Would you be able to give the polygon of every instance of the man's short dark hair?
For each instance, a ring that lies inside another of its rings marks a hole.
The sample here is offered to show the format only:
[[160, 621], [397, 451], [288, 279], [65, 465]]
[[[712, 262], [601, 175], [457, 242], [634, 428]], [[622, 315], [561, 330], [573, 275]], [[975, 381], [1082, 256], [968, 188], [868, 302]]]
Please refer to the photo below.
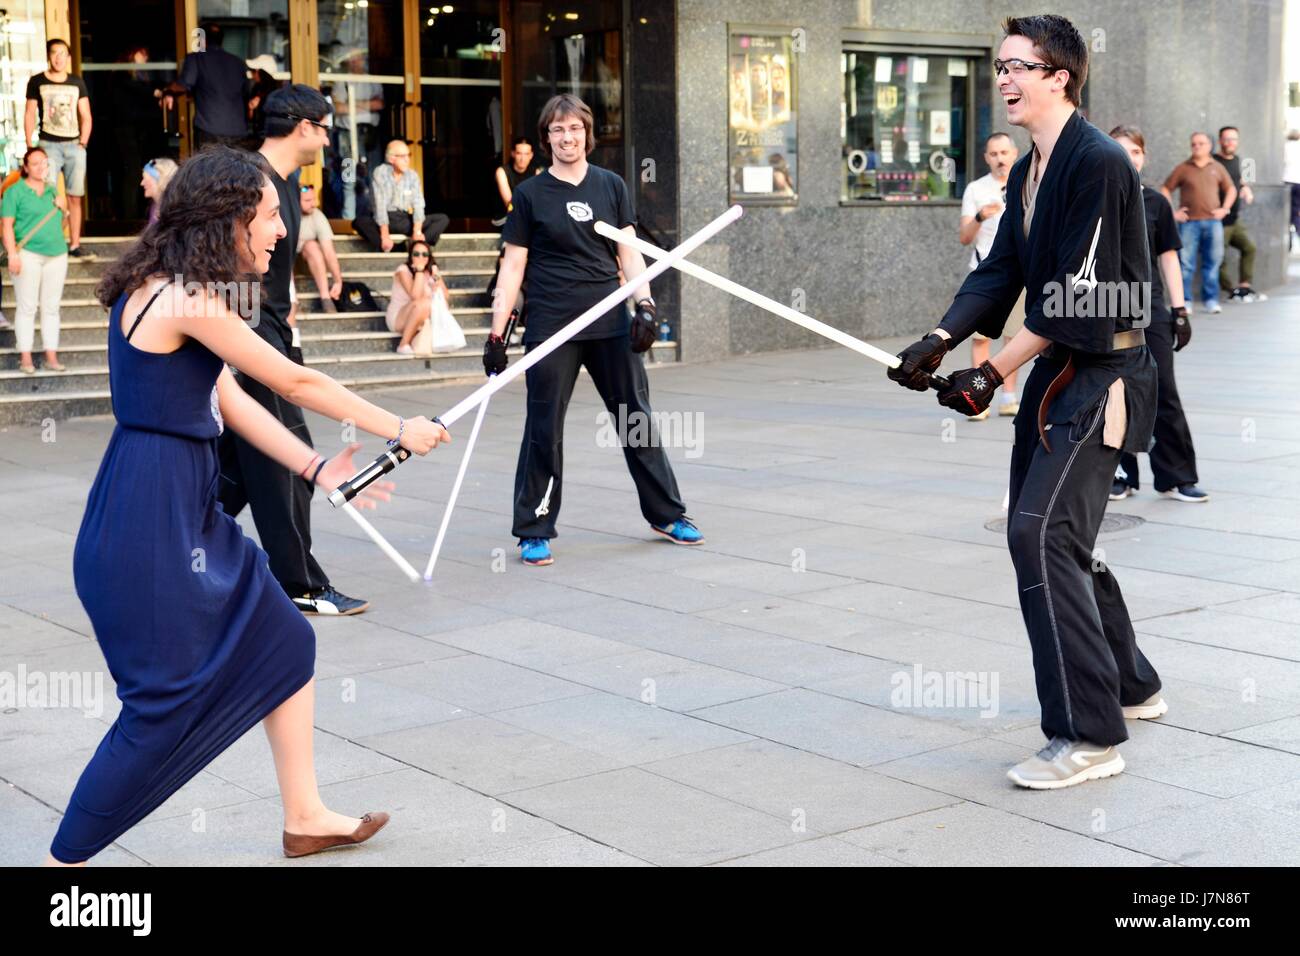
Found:
[[59, 38], [51, 38], [46, 42], [47, 60], [55, 47], [56, 46], [62, 46], [70, 52], [70, 47], [67, 41]]
[[1070, 75], [1064, 90], [1066, 98], [1076, 107], [1081, 106], [1081, 92], [1087, 78], [1089, 61], [1088, 48], [1079, 32], [1069, 20], [1059, 15], [1049, 14], [1024, 17], [1008, 17], [1002, 25], [1006, 36], [1023, 36], [1030, 40], [1048, 64], [1057, 70], [1067, 70]]
[[206, 47], [219, 48], [224, 48], [224, 31], [221, 25], [216, 22], [208, 21], [202, 25], [204, 43]]
[[527, 136], [519, 135], [514, 138], [511, 145], [512, 151], [520, 145], [527, 145], [532, 148], [531, 142]]
[[1239, 134], [1240, 132], [1238, 128], [1234, 126], [1224, 126], [1219, 129], [1218, 134], [1220, 140], [1226, 131], [1233, 131]]
[[332, 109], [327, 99], [316, 89], [303, 84], [293, 84], [277, 89], [267, 96], [264, 106], [265, 125], [264, 134], [266, 138], [282, 138], [290, 135], [302, 119], [318, 123], [331, 113]]
[[1011, 142], [1014, 147], [1014, 141], [1009, 133], [998, 131], [989, 135], [984, 142], [984, 150], [987, 151], [991, 143], [995, 140], [1002, 138], [1004, 138]]

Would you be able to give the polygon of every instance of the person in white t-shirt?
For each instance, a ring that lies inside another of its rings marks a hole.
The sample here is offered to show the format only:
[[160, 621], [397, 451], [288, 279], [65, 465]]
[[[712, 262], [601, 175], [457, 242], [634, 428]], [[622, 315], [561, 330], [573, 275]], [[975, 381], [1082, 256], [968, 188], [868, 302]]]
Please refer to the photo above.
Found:
[[1300, 128], [1288, 131], [1284, 148], [1284, 182], [1290, 188], [1290, 228], [1297, 241], [1300, 242]]
[[[985, 142], [984, 159], [991, 173], [969, 183], [963, 194], [958, 238], [963, 245], [975, 244], [970, 259], [970, 270], [976, 269], [992, 246], [1005, 205], [1005, 191], [1009, 173], [1018, 156], [1018, 149], [1008, 133], [995, 132]], [[1019, 411], [1019, 405], [1015, 389], [1016, 379], [1014, 372], [1006, 378], [1001, 390], [999, 416], [1013, 416]], [[1023, 291], [1011, 312], [1004, 330], [1004, 341], [1009, 340], [1022, 328], [1025, 314], [1025, 301]], [[990, 340], [976, 333], [972, 337], [972, 367], [977, 367], [989, 359], [991, 350]], [[967, 416], [973, 421], [984, 420], [991, 412], [986, 409], [977, 415]]]

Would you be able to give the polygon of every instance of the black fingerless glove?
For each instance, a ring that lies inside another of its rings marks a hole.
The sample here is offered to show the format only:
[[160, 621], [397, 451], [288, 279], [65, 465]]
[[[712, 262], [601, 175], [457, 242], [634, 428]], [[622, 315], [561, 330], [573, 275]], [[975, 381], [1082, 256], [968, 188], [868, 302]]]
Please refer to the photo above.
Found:
[[988, 408], [997, 387], [1003, 382], [1003, 378], [988, 360], [976, 368], [964, 369], [949, 376], [950, 384], [939, 392], [938, 401], [942, 405], [967, 415], [978, 415]]
[[643, 299], [637, 305], [636, 311], [632, 319], [629, 336], [632, 351], [636, 353], [643, 353], [649, 350], [653, 345], [658, 333], [658, 324], [656, 311], [654, 303], [648, 299]]
[[490, 334], [484, 346], [483, 361], [485, 372], [488, 376], [501, 373], [508, 365], [506, 341], [500, 336], [495, 334]]
[[938, 369], [949, 348], [948, 340], [936, 333], [932, 333], [898, 353], [901, 363], [897, 368], [887, 369], [887, 377], [905, 387], [919, 391], [924, 391], [929, 389], [929, 376]]
[[1190, 342], [1192, 332], [1186, 307], [1176, 307], [1171, 310], [1173, 319], [1174, 335], [1174, 342], [1173, 351], [1178, 352]]

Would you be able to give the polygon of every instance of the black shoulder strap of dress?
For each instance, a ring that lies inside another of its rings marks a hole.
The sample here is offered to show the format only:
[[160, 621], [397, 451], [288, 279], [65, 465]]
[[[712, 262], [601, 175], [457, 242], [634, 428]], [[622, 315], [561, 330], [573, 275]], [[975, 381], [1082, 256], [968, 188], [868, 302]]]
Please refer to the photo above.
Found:
[[166, 287], [170, 284], [171, 280], [169, 278], [163, 285], [158, 288], [148, 301], [145, 306], [137, 316], [126, 336], [126, 341], [129, 341], [146, 313]]

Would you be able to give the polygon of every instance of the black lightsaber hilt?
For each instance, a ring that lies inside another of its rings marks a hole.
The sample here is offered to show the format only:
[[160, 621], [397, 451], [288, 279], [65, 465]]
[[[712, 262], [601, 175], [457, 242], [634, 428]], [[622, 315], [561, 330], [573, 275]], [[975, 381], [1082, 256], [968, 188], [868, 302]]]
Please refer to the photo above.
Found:
[[929, 377], [928, 387], [937, 391], [942, 391], [951, 387], [951, 380], [944, 376], [936, 372], [931, 374]]
[[351, 479], [345, 481], [337, 488], [329, 494], [328, 499], [333, 506], [338, 507], [350, 501], [372, 482], [387, 474], [410, 457], [412, 453], [402, 446], [394, 446], [386, 451]]

